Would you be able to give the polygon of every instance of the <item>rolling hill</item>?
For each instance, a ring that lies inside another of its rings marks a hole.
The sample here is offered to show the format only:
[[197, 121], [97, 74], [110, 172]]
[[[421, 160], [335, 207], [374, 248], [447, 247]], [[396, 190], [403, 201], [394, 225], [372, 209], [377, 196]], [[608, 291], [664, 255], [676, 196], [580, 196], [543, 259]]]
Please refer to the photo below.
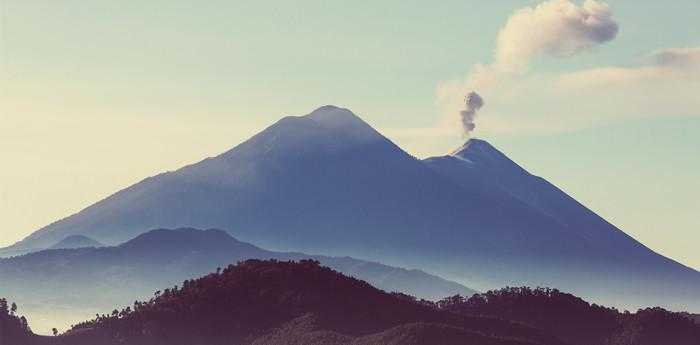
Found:
[[59, 337], [34, 337], [27, 340], [36, 344], [76, 345], [91, 344], [109, 345], [116, 344], [140, 345], [233, 344], [358, 344], [435, 344], [436, 340], [448, 344], [479, 344], [508, 345], [543, 344], [556, 345], [564, 343], [532, 327], [497, 319], [464, 315], [438, 310], [429, 305], [422, 304], [404, 295], [389, 294], [375, 288], [363, 281], [344, 276], [311, 260], [291, 262], [249, 260], [197, 279], [186, 280], [180, 287], [164, 289], [149, 301], [135, 303], [131, 306], [80, 324]]
[[465, 298], [453, 295], [438, 302], [418, 301], [412, 296], [381, 291], [363, 281], [343, 275], [312, 260], [290, 261], [262, 260], [247, 260], [195, 279], [187, 279], [180, 285], [159, 290], [151, 298], [77, 324], [67, 331], [54, 337], [36, 336], [29, 331], [26, 321], [18, 316], [15, 306], [8, 310], [6, 299], [0, 300], [0, 340], [15, 345], [189, 345], [193, 344], [288, 345], [432, 345], [436, 344], [485, 345], [697, 345], [700, 341], [700, 326], [686, 315], [657, 308], [621, 313], [614, 309], [590, 304], [575, 296], [552, 289], [506, 288]]
[[69, 325], [112, 307], [131, 304], [133, 300], [146, 298], [155, 290], [177, 284], [188, 278], [199, 276], [236, 262], [251, 259], [268, 259], [291, 260], [314, 259], [345, 274], [359, 278], [389, 292], [397, 291], [432, 300], [455, 294], [472, 295], [475, 291], [458, 284], [418, 270], [403, 269], [347, 257], [316, 256], [298, 253], [271, 252], [237, 240], [222, 230], [160, 229], [147, 232], [134, 239], [114, 247], [96, 247], [72, 249], [47, 250], [0, 260], [0, 294], [22, 305], [36, 330], [47, 334], [52, 327], [64, 329]]

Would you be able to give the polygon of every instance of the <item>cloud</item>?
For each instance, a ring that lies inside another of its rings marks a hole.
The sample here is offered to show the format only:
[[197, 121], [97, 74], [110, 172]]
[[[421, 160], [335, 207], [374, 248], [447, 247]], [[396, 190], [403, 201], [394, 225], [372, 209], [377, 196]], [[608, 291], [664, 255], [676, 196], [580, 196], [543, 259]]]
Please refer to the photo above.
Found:
[[672, 48], [660, 50], [649, 55], [647, 64], [636, 67], [600, 67], [563, 74], [559, 79], [561, 86], [571, 88], [609, 87], [650, 84], [675, 83], [686, 81], [700, 80], [700, 47], [687, 47], [685, 48]]
[[688, 69], [696, 71], [700, 69], [700, 47], [687, 47], [685, 48], [672, 48], [658, 51], [651, 55], [652, 58], [658, 66], [680, 69]]
[[558, 57], [565, 57], [574, 55], [590, 49], [595, 46], [609, 41], [615, 38], [619, 29], [618, 25], [612, 17], [612, 12], [607, 4], [593, 0], [586, 0], [580, 7], [567, 0], [551, 0], [540, 4], [534, 8], [528, 7], [518, 10], [507, 21], [505, 25], [500, 31], [497, 38], [497, 45], [494, 64], [496, 70], [515, 73], [525, 71], [533, 58], [542, 55]]

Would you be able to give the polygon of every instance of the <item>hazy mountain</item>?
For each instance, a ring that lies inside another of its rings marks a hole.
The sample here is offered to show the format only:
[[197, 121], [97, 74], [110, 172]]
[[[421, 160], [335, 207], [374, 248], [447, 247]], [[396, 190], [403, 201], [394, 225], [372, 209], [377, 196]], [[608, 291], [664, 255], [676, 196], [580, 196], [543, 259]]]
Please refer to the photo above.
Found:
[[131, 304], [135, 298], [144, 298], [157, 289], [178, 284], [186, 279], [204, 274], [238, 261], [254, 258], [288, 260], [313, 259], [348, 275], [359, 278], [387, 291], [398, 291], [420, 297], [434, 300], [455, 294], [470, 295], [477, 292], [461, 285], [418, 270], [409, 270], [346, 257], [311, 256], [306, 254], [273, 252], [236, 240], [224, 231], [187, 229], [167, 230], [162, 229], [148, 232], [118, 246], [112, 247], [47, 250], [7, 259], [0, 259], [0, 294], [24, 306], [25, 313], [38, 331], [45, 332], [54, 326], [63, 329], [70, 324], [84, 319], [100, 311], [119, 305]]
[[5, 255], [44, 248], [71, 234], [82, 234], [108, 244], [118, 243], [138, 235], [143, 229], [165, 227], [225, 228], [240, 239], [272, 249], [361, 257], [393, 265], [420, 268], [483, 289], [512, 285], [555, 286], [595, 300], [620, 306], [660, 305], [676, 309], [700, 310], [700, 273], [656, 254], [589, 211], [548, 182], [530, 175], [484, 141], [472, 141], [453, 155], [421, 161], [407, 154], [348, 110], [326, 105], [303, 117], [286, 117], [228, 152], [181, 169], [152, 177], [114, 194], [76, 214], [45, 227], [4, 251]]
[[101, 247], [105, 245], [88, 237], [83, 235], [71, 235], [62, 240], [49, 248], [50, 249], [70, 249], [90, 247]]
[[545, 344], [564, 344], [555, 338], [528, 326], [492, 318], [485, 318], [440, 311], [429, 305], [419, 303], [405, 296], [394, 295], [381, 291], [362, 281], [344, 276], [313, 261], [291, 262], [253, 261], [227, 267], [222, 272], [187, 281], [176, 289], [166, 289], [148, 302], [135, 304], [127, 310], [118, 311], [78, 325], [66, 334], [50, 340], [52, 344], [99, 344], [103, 345], [120, 344], [140, 345], [233, 344], [339, 344], [480, 344]]

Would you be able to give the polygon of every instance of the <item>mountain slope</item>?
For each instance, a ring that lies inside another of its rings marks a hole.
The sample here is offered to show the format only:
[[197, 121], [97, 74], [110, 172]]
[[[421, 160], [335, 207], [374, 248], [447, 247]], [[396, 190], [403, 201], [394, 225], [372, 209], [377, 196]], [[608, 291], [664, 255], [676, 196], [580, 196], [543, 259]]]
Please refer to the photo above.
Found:
[[[463, 153], [422, 162], [409, 155], [346, 109], [326, 105], [305, 116], [286, 117], [230, 151], [187, 167], [146, 179], [99, 202], [74, 215], [43, 228], [5, 251], [5, 255], [44, 248], [69, 235], [82, 234], [108, 244], [120, 243], [141, 233], [143, 229], [189, 227], [226, 229], [240, 239], [272, 249], [360, 257], [400, 266], [420, 268], [482, 289], [512, 285], [555, 286], [598, 301], [626, 307], [657, 305], [678, 309], [700, 310], [700, 273], [656, 254], [605, 222], [544, 181], [536, 179], [485, 143], [472, 142]], [[470, 169], [462, 166], [468, 161], [474, 163]]]
[[650, 251], [644, 250], [643, 246], [547, 181], [539, 177], [532, 175], [497, 149], [485, 141], [471, 138], [466, 144], [449, 156], [427, 158], [423, 161], [432, 169], [457, 183], [470, 193], [476, 190], [490, 194], [500, 194], [513, 197], [551, 217], [561, 224], [562, 228], [592, 241], [598, 241], [597, 246], [604, 247], [609, 253], [620, 252], [630, 254], [651, 255]]
[[[628, 294], [627, 299], [635, 299], [629, 295], [640, 294], [639, 299], [645, 293], [634, 284], [645, 284], [647, 289], [656, 291], [656, 294], [661, 295], [670, 291], [681, 296], [678, 300], [685, 302], [675, 304], [667, 300], [665, 305], [677, 308], [700, 308], [697, 304], [686, 303], [700, 297], [700, 281], [698, 272], [660, 255], [652, 251], [584, 206], [555, 186], [542, 178], [531, 174], [487, 142], [477, 139], [471, 139], [463, 146], [448, 156], [432, 157], [424, 160], [425, 164], [441, 175], [448, 178], [461, 186], [465, 193], [483, 193], [517, 200], [553, 219], [558, 223], [557, 230], [565, 234], [569, 234], [594, 245], [595, 250], [591, 256], [606, 257], [608, 268], [585, 267], [579, 271], [580, 265], [571, 273], [583, 275], [591, 274], [591, 278], [605, 278], [611, 281], [624, 279], [627, 283], [617, 289], [612, 283], [606, 287], [609, 291], [616, 289], [620, 295]], [[577, 290], [589, 297], [599, 297], [606, 294], [606, 290], [593, 293]], [[560, 281], [557, 285], [570, 287], [576, 283], [567, 284]], [[647, 306], [653, 304], [651, 298], [647, 303], [635, 306]], [[663, 304], [663, 300], [657, 299], [653, 301]], [[668, 285], [663, 282], [676, 281]], [[588, 262], [592, 260], [581, 258]], [[590, 273], [591, 268], [596, 270]]]
[[[344, 273], [364, 280], [386, 291], [397, 291], [433, 300], [456, 294], [471, 295], [477, 292], [461, 285], [417, 270], [409, 270], [346, 257], [313, 256], [299, 253], [285, 253], [268, 251], [237, 240], [222, 230], [207, 230], [183, 229], [169, 230], [161, 229], [147, 232], [130, 241], [114, 247], [67, 249], [42, 251], [8, 259], [0, 259], [0, 293], [24, 306], [25, 312], [39, 332], [46, 332], [53, 327], [65, 328], [69, 324], [93, 315], [97, 312], [118, 305], [130, 304], [135, 298], [143, 298], [158, 288], [171, 286], [191, 277], [198, 276], [235, 262], [250, 259], [268, 259], [291, 260], [313, 259]], [[60, 315], [56, 310], [67, 310]]]

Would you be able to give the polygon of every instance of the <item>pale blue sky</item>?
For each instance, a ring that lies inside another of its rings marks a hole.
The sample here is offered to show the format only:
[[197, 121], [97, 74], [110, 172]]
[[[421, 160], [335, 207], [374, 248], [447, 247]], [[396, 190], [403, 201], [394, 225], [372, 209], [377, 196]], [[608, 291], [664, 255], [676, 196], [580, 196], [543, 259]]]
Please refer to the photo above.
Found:
[[[258, 1], [75, 1], [3, 0], [0, 4], [0, 155], [3, 159], [0, 189], [0, 245], [10, 244], [43, 225], [78, 210], [146, 176], [214, 155], [244, 140], [285, 114], [304, 114], [326, 103], [350, 108], [411, 153], [422, 156], [445, 153], [461, 144], [460, 134], [440, 130], [451, 123], [435, 97], [438, 84], [466, 78], [473, 64], [491, 62], [497, 33], [514, 11], [540, 1], [443, 1], [435, 4], [425, 1], [371, 1], [354, 3], [323, 1], [268, 2]], [[612, 66], [635, 68], [647, 64], [647, 56], [657, 50], [700, 46], [700, 1], [681, 1], [608, 1], [621, 30], [615, 39], [570, 58], [537, 58], [522, 82], [501, 98], [487, 98], [474, 135], [486, 138], [532, 172], [544, 176], [648, 246], [695, 268], [700, 268], [699, 174], [700, 168], [700, 113], [689, 95], [700, 94], [699, 79], [628, 85], [621, 90], [557, 90], [557, 100], [538, 88], [549, 80], [570, 72]], [[532, 128], [508, 124], [533, 123]]]

